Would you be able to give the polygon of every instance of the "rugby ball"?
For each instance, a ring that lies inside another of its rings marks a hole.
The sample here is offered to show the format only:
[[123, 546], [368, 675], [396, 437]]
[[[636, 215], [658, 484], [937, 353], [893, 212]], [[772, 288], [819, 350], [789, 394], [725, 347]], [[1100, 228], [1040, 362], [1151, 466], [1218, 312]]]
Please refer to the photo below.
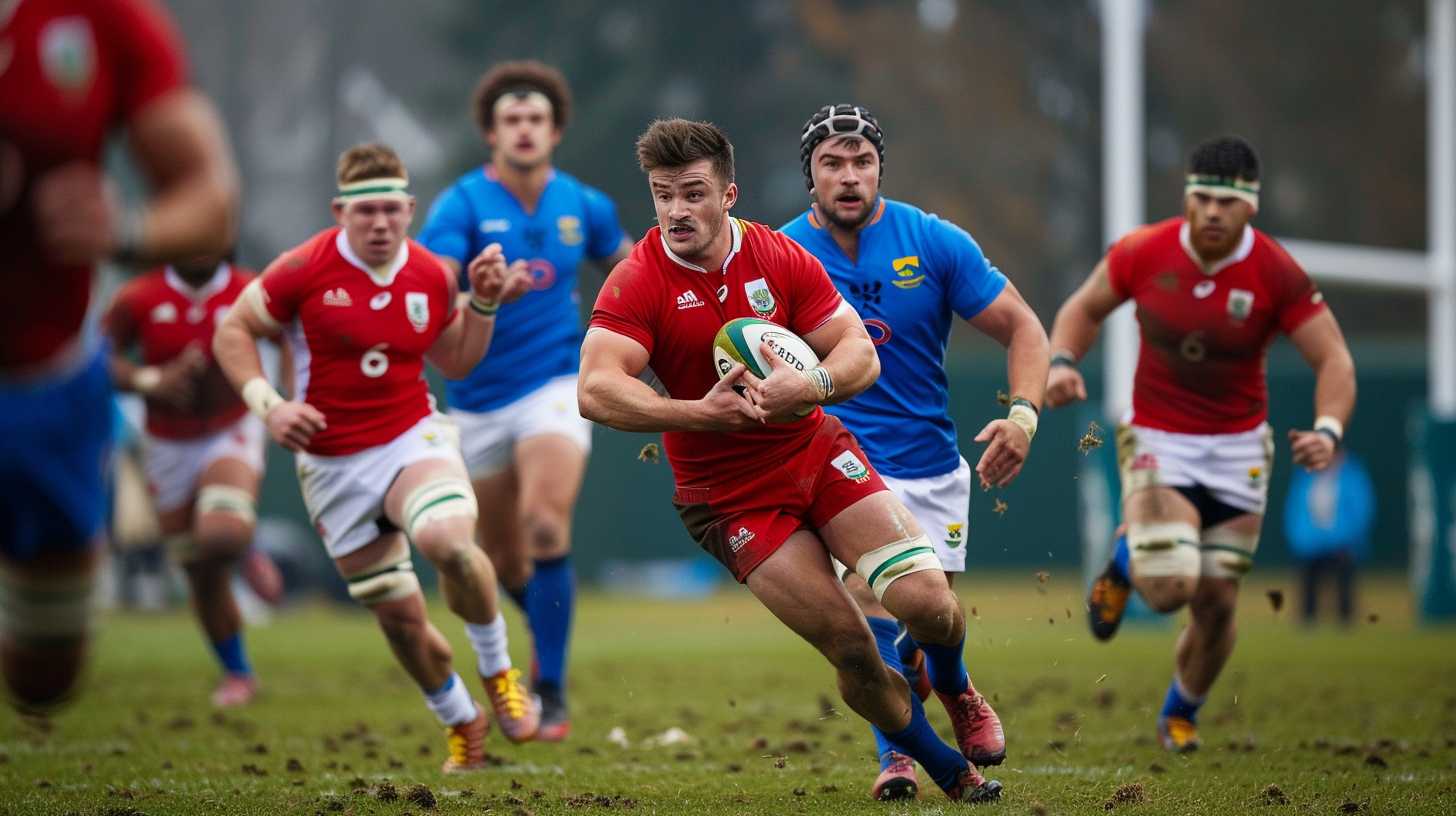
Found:
[[[714, 366], [719, 378], [725, 377], [735, 364], [742, 363], [757, 377], [766, 378], [772, 371], [770, 364], [760, 349], [765, 343], [777, 358], [802, 373], [820, 364], [817, 355], [800, 337], [783, 327], [769, 321], [756, 318], [738, 318], [729, 321], [722, 326], [714, 338], [713, 349]], [[814, 410], [812, 406], [799, 415], [806, 415]], [[743, 391], [740, 385], [736, 390]]]

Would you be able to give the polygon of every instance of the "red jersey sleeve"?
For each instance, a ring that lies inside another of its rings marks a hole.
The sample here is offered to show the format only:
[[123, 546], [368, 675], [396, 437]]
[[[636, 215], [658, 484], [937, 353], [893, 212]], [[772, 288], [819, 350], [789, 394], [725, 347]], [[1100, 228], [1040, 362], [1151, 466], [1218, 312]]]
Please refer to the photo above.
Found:
[[777, 244], [790, 287], [789, 299], [792, 306], [788, 328], [795, 333], [802, 336], [819, 328], [837, 312], [843, 299], [819, 260], [787, 236], [769, 230], [762, 225], [754, 224], [752, 229], [770, 233]]
[[102, 330], [110, 341], [114, 352], [123, 352], [136, 343], [140, 320], [137, 313], [138, 309], [136, 302], [141, 278], [134, 278], [117, 291], [101, 319]]
[[653, 352], [656, 323], [651, 304], [658, 302], [651, 296], [655, 288], [638, 258], [629, 258], [619, 263], [603, 283], [595, 302], [590, 321], [590, 328], [602, 328], [633, 339], [644, 347], [650, 356]]
[[1292, 333], [1306, 321], [1327, 308], [1322, 294], [1299, 264], [1280, 246], [1274, 241], [1266, 238], [1268, 244], [1273, 272], [1273, 287], [1276, 294], [1277, 319], [1280, 330], [1287, 335]]
[[115, 37], [121, 58], [117, 67], [119, 74], [119, 115], [122, 121], [129, 120], [147, 105], [168, 93], [186, 85], [186, 63], [181, 39], [169, 14], [154, 0], [112, 0], [109, 35]]
[[287, 324], [292, 322], [306, 294], [306, 288], [309, 278], [306, 250], [311, 243], [304, 247], [286, 252], [268, 266], [259, 278], [265, 307], [271, 318], [279, 324]]
[[1116, 294], [1125, 299], [1132, 297], [1132, 289], [1135, 260], [1134, 244], [1136, 233], [1130, 233], [1121, 238], [1110, 247], [1105, 258], [1109, 283]]

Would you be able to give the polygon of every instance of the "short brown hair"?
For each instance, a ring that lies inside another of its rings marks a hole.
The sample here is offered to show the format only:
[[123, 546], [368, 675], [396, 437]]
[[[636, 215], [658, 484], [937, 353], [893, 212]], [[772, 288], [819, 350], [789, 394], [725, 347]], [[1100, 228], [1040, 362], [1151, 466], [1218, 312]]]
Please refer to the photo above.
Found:
[[337, 183], [341, 185], [354, 182], [378, 178], [408, 178], [408, 173], [402, 161], [391, 147], [380, 143], [366, 143], [349, 148], [342, 153], [337, 164]]
[[494, 107], [499, 99], [507, 93], [538, 91], [545, 95], [552, 105], [553, 122], [556, 129], [563, 130], [568, 124], [572, 99], [566, 78], [558, 69], [535, 60], [500, 62], [484, 74], [478, 83], [473, 98], [473, 110], [475, 121], [482, 132], [489, 132], [493, 126]]
[[734, 181], [734, 164], [733, 147], [726, 134], [714, 124], [677, 118], [656, 121], [637, 139], [636, 148], [639, 165], [645, 173], [660, 168], [679, 168], [703, 159], [710, 159], [714, 172], [725, 185]]

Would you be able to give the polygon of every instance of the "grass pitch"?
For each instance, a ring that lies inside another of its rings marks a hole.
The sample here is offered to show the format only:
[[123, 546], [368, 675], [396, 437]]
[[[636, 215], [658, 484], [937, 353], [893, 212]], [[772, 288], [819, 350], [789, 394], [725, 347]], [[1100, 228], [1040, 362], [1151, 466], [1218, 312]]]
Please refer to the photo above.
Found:
[[[215, 715], [205, 701], [216, 672], [190, 619], [181, 614], [112, 616], [104, 627], [84, 696], [44, 729], [0, 713], [0, 814], [515, 814], [932, 814], [970, 811], [948, 803], [923, 775], [920, 801], [892, 806], [869, 801], [867, 794], [875, 769], [867, 727], [838, 701], [826, 663], [764, 612], [747, 593], [736, 589], [699, 602], [666, 602], [587, 595], [580, 603], [572, 672], [573, 735], [565, 744], [510, 746], [495, 732], [489, 745], [501, 765], [469, 777], [443, 777], [444, 742], [440, 730], [366, 615], [318, 606], [289, 611], [248, 635], [265, 694], [252, 708]], [[1173, 625], [1131, 626], [1109, 646], [1092, 642], [1083, 624], [1080, 585], [1071, 575], [1039, 579], [1029, 572], [982, 577], [959, 588], [972, 616], [967, 658], [978, 687], [992, 696], [1008, 732], [1010, 756], [993, 775], [1007, 784], [1002, 803], [980, 809], [996, 813], [1261, 814], [1456, 813], [1456, 631], [1413, 627], [1402, 585], [1393, 580], [1367, 585], [1361, 623], [1351, 631], [1301, 631], [1266, 595], [1279, 578], [1245, 587], [1240, 615], [1241, 643], [1202, 715], [1204, 750], [1187, 758], [1166, 755], [1154, 744], [1154, 719], [1170, 674]], [[463, 677], [473, 665], [459, 625], [437, 606], [432, 616], [453, 641]], [[691, 741], [660, 746], [651, 740], [674, 726]], [[513, 650], [524, 665], [520, 620], [512, 616]], [[619, 727], [628, 746], [606, 739]], [[943, 727], [945, 715], [931, 702], [932, 717]]]

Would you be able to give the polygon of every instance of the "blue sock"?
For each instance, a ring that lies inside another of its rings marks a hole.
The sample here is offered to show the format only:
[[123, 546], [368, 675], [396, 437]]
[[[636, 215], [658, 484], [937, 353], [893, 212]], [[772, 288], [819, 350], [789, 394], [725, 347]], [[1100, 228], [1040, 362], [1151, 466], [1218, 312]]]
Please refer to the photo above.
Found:
[[958, 751], [945, 743], [936, 733], [926, 717], [921, 701], [912, 692], [909, 696], [912, 709], [910, 722], [903, 731], [884, 735], [894, 749], [911, 757], [920, 763], [938, 786], [945, 790], [955, 784], [964, 770], [968, 767], [968, 762]]
[[1130, 583], [1129, 560], [1130, 554], [1125, 533], [1119, 536], [1116, 541], [1112, 564], [1114, 574], [1125, 583]]
[[574, 607], [575, 589], [574, 571], [568, 556], [547, 560], [536, 560], [534, 575], [527, 585], [525, 595], [525, 609], [533, 638], [538, 667], [537, 684], [559, 690], [564, 688], [566, 655]]
[[916, 651], [920, 649], [919, 645], [909, 633], [907, 628], [903, 623], [899, 623], [895, 644], [896, 650], [902, 667], [910, 665]]
[[[873, 634], [882, 659], [891, 670], [903, 673], [903, 668], [896, 646], [896, 640], [900, 631], [898, 622], [890, 618], [868, 617], [867, 620]], [[877, 753], [882, 770], [888, 767], [892, 747], [883, 733], [877, 727], [870, 725], [876, 745]]]
[[969, 677], [963, 661], [964, 637], [952, 646], [927, 643], [918, 644], [926, 657], [925, 665], [930, 677], [932, 687], [938, 692], [949, 695], [958, 695], [969, 688]]
[[227, 673], [240, 676], [251, 676], [252, 672], [249, 662], [246, 656], [241, 631], [220, 641], [211, 642], [211, 645], [219, 661]]
[[1165, 717], [1178, 717], [1186, 719], [1192, 722], [1196, 722], [1197, 712], [1205, 700], [1201, 698], [1194, 698], [1186, 694], [1175, 674], [1169, 687], [1161, 713]]

